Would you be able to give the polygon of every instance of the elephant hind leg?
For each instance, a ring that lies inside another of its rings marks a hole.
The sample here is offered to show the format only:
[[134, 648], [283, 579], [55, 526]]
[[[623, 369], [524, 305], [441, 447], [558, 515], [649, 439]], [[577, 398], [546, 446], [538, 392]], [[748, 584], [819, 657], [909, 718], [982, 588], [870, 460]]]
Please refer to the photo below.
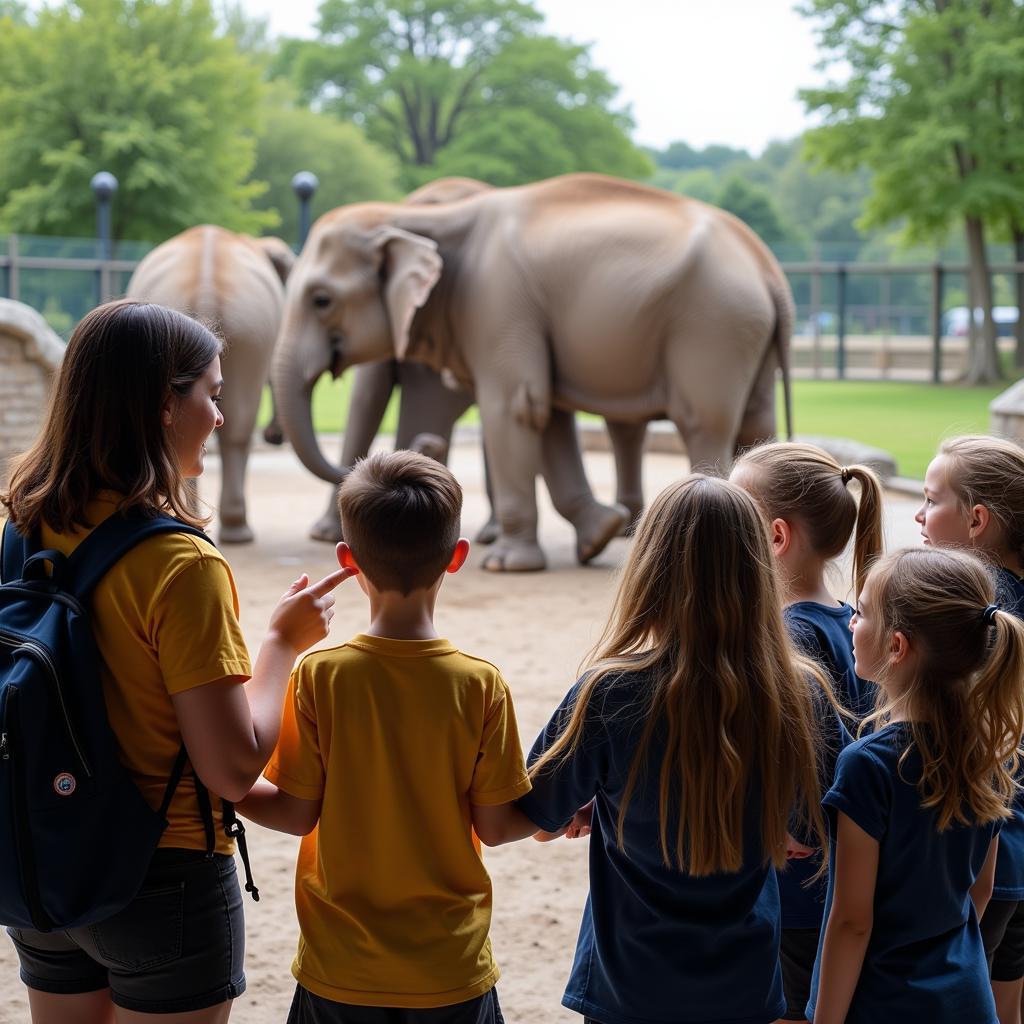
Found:
[[553, 408], [542, 436], [543, 474], [556, 511], [574, 526], [577, 535], [576, 552], [578, 562], [585, 564], [600, 554], [611, 540], [624, 531], [630, 520], [629, 510], [621, 505], [606, 506], [596, 500], [586, 477], [573, 412]]
[[623, 532], [631, 536], [644, 508], [642, 480], [642, 458], [647, 429], [647, 422], [633, 423], [606, 421], [606, 426], [614, 453], [617, 486], [616, 503], [627, 508], [630, 514], [630, 520]]
[[742, 451], [764, 441], [773, 440], [777, 437], [775, 392], [776, 384], [776, 356], [773, 348], [768, 347], [750, 391], [736, 438], [733, 454], [738, 454]]

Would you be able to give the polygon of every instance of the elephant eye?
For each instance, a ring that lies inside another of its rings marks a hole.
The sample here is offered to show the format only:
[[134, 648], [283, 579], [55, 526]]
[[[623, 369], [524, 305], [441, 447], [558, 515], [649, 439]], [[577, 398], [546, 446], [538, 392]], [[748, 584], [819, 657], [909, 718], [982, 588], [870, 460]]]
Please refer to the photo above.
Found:
[[326, 309], [331, 303], [331, 296], [324, 292], [318, 292], [314, 294], [312, 299], [314, 307], [318, 309]]

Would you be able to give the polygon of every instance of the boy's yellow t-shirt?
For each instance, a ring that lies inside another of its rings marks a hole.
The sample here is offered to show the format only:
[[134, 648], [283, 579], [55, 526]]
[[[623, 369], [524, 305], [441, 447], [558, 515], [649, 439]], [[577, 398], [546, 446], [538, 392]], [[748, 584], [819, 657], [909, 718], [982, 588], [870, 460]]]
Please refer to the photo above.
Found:
[[279, 744], [264, 775], [293, 797], [323, 801], [318, 826], [301, 841], [296, 877], [296, 904], [301, 933], [293, 972], [299, 983], [318, 996], [349, 1004], [425, 1009], [467, 1001], [489, 991], [499, 976], [488, 937], [492, 899], [490, 878], [472, 842], [470, 804], [497, 805], [517, 798], [530, 790], [511, 697], [499, 671], [490, 663], [461, 653], [447, 640], [406, 641], [359, 635], [343, 646], [306, 655], [292, 674]]
[[[146, 801], [155, 809], [159, 807], [182, 739], [170, 695], [210, 683], [244, 683], [252, 672], [238, 617], [238, 599], [230, 569], [215, 547], [192, 535], [171, 532], [146, 539], [119, 560], [97, 585], [91, 603], [91, 621], [101, 661], [101, 678], [109, 722], [120, 747], [121, 759]], [[176, 790], [167, 815], [169, 824], [160, 839], [159, 846], [205, 850], [206, 840], [196, 796], [192, 769], [188, 767]], [[91, 530], [59, 535], [43, 524], [41, 546], [70, 554]], [[86, 509], [88, 520], [96, 526], [116, 510], [117, 496], [106, 492]], [[217, 852], [232, 853], [235, 845], [222, 831], [220, 799], [212, 800]]]

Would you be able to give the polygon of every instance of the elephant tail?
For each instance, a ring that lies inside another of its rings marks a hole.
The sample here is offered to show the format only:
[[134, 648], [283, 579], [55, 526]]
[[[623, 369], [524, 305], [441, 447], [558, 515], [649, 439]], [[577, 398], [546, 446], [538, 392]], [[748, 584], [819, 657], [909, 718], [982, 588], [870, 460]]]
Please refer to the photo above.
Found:
[[793, 423], [790, 366], [790, 344], [795, 319], [792, 295], [786, 279], [780, 267], [776, 263], [769, 276], [768, 285], [775, 309], [776, 317], [772, 341], [782, 376], [786, 431], [787, 440], [793, 440]]

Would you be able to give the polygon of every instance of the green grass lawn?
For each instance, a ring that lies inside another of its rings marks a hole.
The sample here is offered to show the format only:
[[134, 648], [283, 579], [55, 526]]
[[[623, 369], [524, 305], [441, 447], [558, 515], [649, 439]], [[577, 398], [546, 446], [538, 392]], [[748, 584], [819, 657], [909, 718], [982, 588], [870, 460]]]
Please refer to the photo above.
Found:
[[[921, 478], [941, 439], [961, 433], [987, 433], [989, 421], [988, 403], [1007, 386], [966, 388], [961, 386], [878, 381], [828, 381], [798, 380], [793, 383], [794, 427], [798, 434], [849, 437], [893, 453], [900, 475]], [[323, 378], [314, 389], [313, 414], [317, 431], [334, 432], [342, 430], [353, 374], [347, 373], [339, 382]], [[392, 399], [381, 430], [393, 433], [397, 420], [397, 395]], [[780, 436], [785, 434], [780, 387], [778, 406]], [[479, 415], [474, 407], [463, 416], [463, 421], [476, 422]], [[260, 423], [264, 423], [270, 406], [265, 397]]]
[[[900, 475], [921, 479], [940, 439], [964, 433], [987, 433], [989, 428], [988, 404], [1010, 383], [995, 387], [963, 387], [951, 384], [941, 385], [879, 381], [826, 381], [798, 380], [793, 382], [793, 415], [795, 433], [847, 437], [892, 452]], [[779, 436], [785, 436], [780, 387], [778, 406]]]

